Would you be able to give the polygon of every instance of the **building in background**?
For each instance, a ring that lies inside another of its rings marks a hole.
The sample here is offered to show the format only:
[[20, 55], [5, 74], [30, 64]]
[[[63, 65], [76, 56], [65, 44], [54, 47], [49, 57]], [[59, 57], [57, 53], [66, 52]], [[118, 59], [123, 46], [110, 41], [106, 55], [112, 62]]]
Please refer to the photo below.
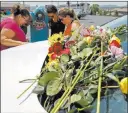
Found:
[[114, 12], [117, 11], [119, 16], [128, 15], [128, 8], [126, 7], [121, 7], [119, 8], [115, 8], [110, 11]]
[[1, 6], [0, 10], [6, 10], [4, 11], [9, 10], [11, 10], [14, 5], [17, 4], [21, 5], [23, 7], [28, 8], [26, 9], [30, 10], [30, 5], [28, 5], [23, 2], [1, 2]]
[[88, 3], [83, 3], [71, 4], [70, 3], [66, 4], [57, 6], [58, 9], [62, 8], [67, 7], [74, 9], [81, 9], [84, 13], [89, 14], [90, 14], [91, 10], [90, 9], [90, 4]]

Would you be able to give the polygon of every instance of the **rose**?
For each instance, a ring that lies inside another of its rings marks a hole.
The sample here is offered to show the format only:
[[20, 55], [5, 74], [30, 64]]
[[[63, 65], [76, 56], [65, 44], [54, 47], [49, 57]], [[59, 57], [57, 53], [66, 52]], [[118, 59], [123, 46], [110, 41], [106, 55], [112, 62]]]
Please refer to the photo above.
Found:
[[70, 50], [71, 49], [67, 48], [63, 50], [62, 49], [61, 54], [70, 54]]
[[91, 35], [91, 31], [89, 29], [85, 28], [83, 28], [80, 32], [81, 35], [85, 37], [90, 36]]
[[51, 59], [54, 60], [57, 58], [57, 54], [53, 53], [51, 56]]
[[54, 44], [53, 47], [53, 52], [58, 55], [60, 55], [60, 53], [62, 50], [62, 44], [59, 42], [58, 42]]
[[65, 47], [68, 48], [72, 45], [73, 45], [77, 42], [75, 41], [68, 41], [65, 43]]
[[119, 48], [120, 48], [120, 44], [115, 40], [113, 40], [112, 42], [111, 40], [110, 46], [115, 46]]
[[122, 93], [127, 94], [128, 94], [128, 77], [123, 78], [120, 82], [120, 88], [122, 92]]
[[49, 53], [52, 53], [53, 51], [53, 47], [49, 47]]

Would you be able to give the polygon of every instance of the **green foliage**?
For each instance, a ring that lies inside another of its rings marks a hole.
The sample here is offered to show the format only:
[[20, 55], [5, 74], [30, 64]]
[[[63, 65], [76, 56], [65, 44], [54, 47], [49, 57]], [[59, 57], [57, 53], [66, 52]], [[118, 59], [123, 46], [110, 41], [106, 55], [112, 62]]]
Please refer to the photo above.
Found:
[[68, 63], [69, 59], [69, 56], [65, 54], [63, 54], [60, 59], [62, 63]]
[[52, 96], [58, 94], [61, 89], [63, 84], [61, 83], [61, 79], [56, 79], [49, 81], [49, 83], [47, 85], [46, 92], [48, 96]]
[[48, 82], [57, 78], [58, 76], [59, 78], [59, 74], [56, 72], [52, 71], [47, 73], [46, 73], [39, 79], [38, 84], [42, 86], [48, 85], [47, 84]]
[[100, 9], [98, 4], [94, 4], [90, 7], [92, 15], [96, 15], [96, 12], [99, 12]]

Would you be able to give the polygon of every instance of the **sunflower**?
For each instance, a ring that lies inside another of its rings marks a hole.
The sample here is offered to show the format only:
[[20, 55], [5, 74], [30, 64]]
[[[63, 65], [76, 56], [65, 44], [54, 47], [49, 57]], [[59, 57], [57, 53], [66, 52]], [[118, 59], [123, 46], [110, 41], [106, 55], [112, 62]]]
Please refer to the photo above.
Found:
[[52, 45], [57, 42], [63, 43], [61, 42], [65, 39], [64, 38], [61, 32], [58, 34], [54, 34], [48, 38], [48, 40], [50, 44], [51, 45]]
[[52, 60], [47, 63], [46, 67], [48, 68], [52, 67], [57, 68], [59, 65], [59, 60], [57, 59], [53, 60]]

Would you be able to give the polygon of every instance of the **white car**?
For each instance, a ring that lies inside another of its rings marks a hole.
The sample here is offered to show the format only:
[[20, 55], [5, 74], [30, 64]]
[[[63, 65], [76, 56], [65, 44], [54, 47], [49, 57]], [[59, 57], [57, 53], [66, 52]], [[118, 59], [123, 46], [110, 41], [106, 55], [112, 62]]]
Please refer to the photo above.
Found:
[[[4, 113], [12, 112], [13, 113], [47, 113], [40, 104], [39, 102], [36, 94], [32, 94], [24, 103], [20, 104], [20, 102], [24, 100], [28, 94], [32, 91], [33, 87], [19, 99], [17, 99], [17, 96], [25, 90], [30, 84], [28, 83], [20, 83], [18, 82], [24, 79], [28, 79], [35, 78], [36, 75], [40, 73], [41, 68], [48, 52], [48, 41], [42, 41], [40, 42], [33, 43], [27, 44], [22, 46], [14, 47], [13, 48], [1, 51], [1, 112]], [[118, 110], [114, 113], [123, 113], [122, 110], [125, 110], [126, 112], [126, 103], [123, 99], [121, 100], [120, 98], [120, 101], [116, 103], [118, 104], [113, 104], [114, 101], [110, 104], [113, 105], [114, 110]], [[113, 22], [108, 23], [106, 26], [110, 26], [111, 27], [117, 24], [115, 23], [126, 24], [126, 23], [121, 23], [125, 21], [126, 22], [126, 16], [121, 18], [118, 20], [120, 21], [116, 20]], [[123, 48], [127, 53], [127, 44], [123, 43]], [[121, 109], [115, 109], [114, 107], [119, 108], [123, 108]], [[124, 39], [124, 42], [126, 42], [126, 39]], [[102, 109], [103, 109], [104, 112], [104, 106]], [[110, 112], [113, 113], [115, 112]]]
[[43, 62], [44, 61], [48, 51], [48, 41], [42, 41], [40, 42], [32, 43], [21, 46], [15, 47], [5, 50], [1, 51], [1, 112], [4, 113], [10, 113], [8, 112], [15, 113], [47, 113], [40, 104], [37, 98], [37, 96], [36, 94], [32, 94], [26, 101], [21, 104], [20, 103], [25, 99], [28, 94], [32, 91], [33, 87], [19, 99], [17, 99], [18, 95], [19, 95], [31, 84], [29, 83], [20, 83], [18, 82], [24, 79], [28, 79], [35, 78], [36, 75], [39, 74], [42, 66]]

